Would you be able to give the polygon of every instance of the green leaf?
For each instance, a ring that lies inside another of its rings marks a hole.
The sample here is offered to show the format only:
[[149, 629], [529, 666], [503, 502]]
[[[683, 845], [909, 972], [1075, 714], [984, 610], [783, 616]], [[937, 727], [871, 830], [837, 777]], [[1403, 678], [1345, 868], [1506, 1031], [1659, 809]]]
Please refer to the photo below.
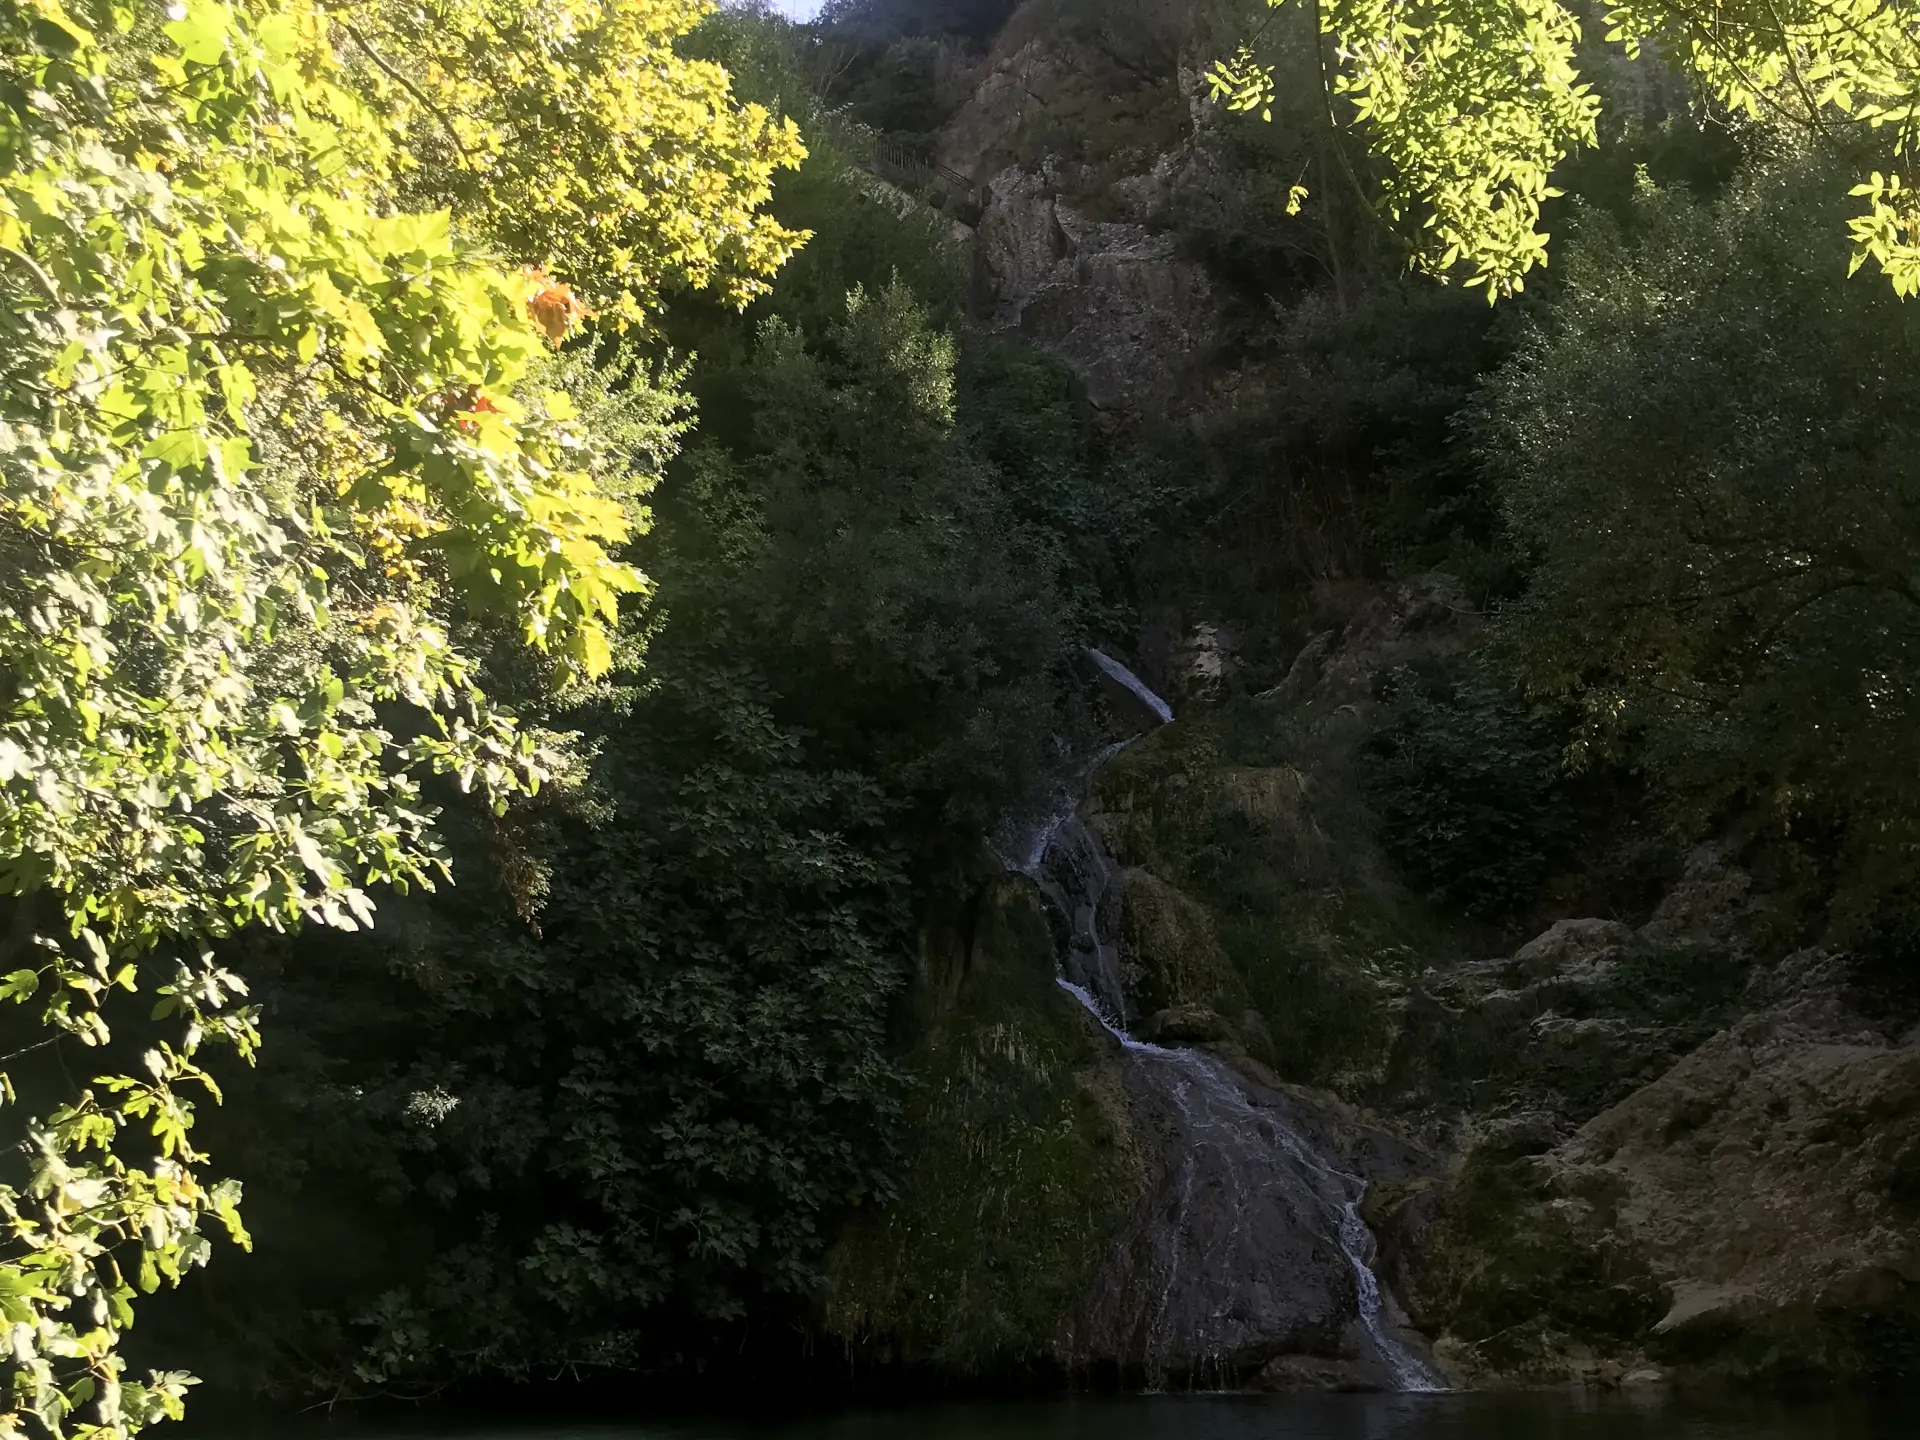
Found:
[[233, 28], [233, 13], [217, 0], [187, 0], [185, 17], [162, 26], [165, 34], [176, 44], [184, 60], [201, 65], [218, 64], [226, 53], [227, 39]]

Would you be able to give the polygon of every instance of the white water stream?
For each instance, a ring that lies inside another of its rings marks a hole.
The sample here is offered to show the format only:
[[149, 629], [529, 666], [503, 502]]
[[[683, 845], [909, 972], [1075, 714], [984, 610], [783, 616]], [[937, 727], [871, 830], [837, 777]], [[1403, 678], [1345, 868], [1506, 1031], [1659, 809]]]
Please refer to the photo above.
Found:
[[[1446, 1388], [1393, 1331], [1379, 1282], [1373, 1270], [1374, 1238], [1359, 1214], [1368, 1182], [1339, 1166], [1279, 1108], [1251, 1100], [1246, 1085], [1221, 1059], [1202, 1051], [1145, 1042], [1130, 1034], [1118, 945], [1111, 939], [1121, 876], [1074, 796], [1067, 796], [1047, 819], [1008, 847], [1002, 863], [1032, 878], [1068, 925], [1057, 981], [1118, 1042], [1140, 1081], [1178, 1110], [1184, 1142], [1196, 1155], [1173, 1158], [1184, 1166], [1178, 1193], [1183, 1197], [1166, 1224], [1192, 1230], [1187, 1213], [1199, 1164], [1216, 1196], [1225, 1190], [1233, 1206], [1283, 1205], [1290, 1222], [1311, 1229], [1351, 1267], [1358, 1322], [1383, 1369], [1398, 1390], [1428, 1392]], [[1168, 1245], [1139, 1324], [1147, 1335], [1169, 1350], [1179, 1339], [1165, 1332], [1177, 1323], [1174, 1290], [1195, 1283], [1194, 1266], [1234, 1263], [1216, 1238], [1203, 1244]], [[1095, 653], [1104, 671], [1147, 701], [1156, 714], [1171, 718], [1167, 705], [1119, 662]], [[1075, 788], [1128, 743], [1122, 740], [1093, 756]], [[1216, 1275], [1213, 1284], [1233, 1285], [1238, 1275]]]

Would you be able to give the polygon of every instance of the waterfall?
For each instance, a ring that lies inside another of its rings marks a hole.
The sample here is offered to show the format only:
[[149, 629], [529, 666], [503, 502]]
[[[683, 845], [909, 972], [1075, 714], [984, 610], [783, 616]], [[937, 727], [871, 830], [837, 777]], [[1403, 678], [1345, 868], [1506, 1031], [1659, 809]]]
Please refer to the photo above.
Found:
[[1171, 709], [1165, 700], [1153, 691], [1127, 667], [1098, 649], [1088, 648], [1085, 653], [1098, 670], [1137, 700], [1163, 724], [1171, 722], [1173, 717]]
[[[1368, 1182], [1342, 1168], [1305, 1103], [1252, 1084], [1211, 1053], [1144, 1042], [1132, 1035], [1115, 932], [1120, 898], [1120, 872], [1081, 810], [1078, 794], [1068, 793], [1045, 819], [1002, 847], [1003, 864], [1032, 878], [1064, 926], [1057, 981], [1121, 1046], [1129, 1094], [1144, 1123], [1162, 1138], [1162, 1173], [1133, 1227], [1117, 1243], [1077, 1337], [1081, 1349], [1136, 1363], [1157, 1386], [1175, 1371], [1218, 1382], [1290, 1346], [1329, 1350], [1343, 1314], [1356, 1319], [1382, 1388], [1431, 1392], [1445, 1387], [1393, 1331], [1372, 1262], [1375, 1241], [1359, 1213]], [[1118, 662], [1098, 655], [1103, 670], [1167, 717], [1166, 704]], [[1073, 788], [1129, 742], [1122, 741], [1093, 756]]]

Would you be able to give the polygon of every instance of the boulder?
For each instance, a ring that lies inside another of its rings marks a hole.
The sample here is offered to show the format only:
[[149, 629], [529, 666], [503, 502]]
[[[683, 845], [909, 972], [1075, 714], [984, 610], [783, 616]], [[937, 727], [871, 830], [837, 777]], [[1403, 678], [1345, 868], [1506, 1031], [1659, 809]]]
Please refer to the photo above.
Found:
[[1841, 1310], [1863, 1315], [1920, 1305], [1920, 1047], [1885, 1042], [1871, 1032], [1837, 1027], [1802, 1004], [1747, 1017], [1708, 1041], [1657, 1080], [1589, 1122], [1553, 1156], [1556, 1187], [1568, 1196], [1607, 1195], [1591, 1219], [1608, 1242], [1631, 1248], [1673, 1291], [1673, 1306], [1657, 1327], [1662, 1334], [1759, 1329], [1788, 1334]]
[[1189, 1004], [1170, 1007], [1153, 1013], [1137, 1027], [1138, 1038], [1152, 1043], [1189, 1045], [1216, 1042], [1226, 1038], [1230, 1032], [1228, 1024], [1219, 1014], [1203, 1006]]
[[1697, 847], [1688, 857], [1681, 879], [1670, 889], [1640, 933], [1647, 942], [1669, 946], [1738, 945], [1742, 940], [1754, 906], [1750, 876], [1733, 864], [1727, 847], [1717, 843]]
[[1635, 937], [1633, 928], [1619, 921], [1594, 918], [1561, 919], [1536, 938], [1516, 950], [1507, 968], [1514, 979], [1523, 982], [1537, 982], [1604, 965], [1618, 956], [1624, 946]]
[[1259, 1388], [1393, 1388], [1394, 1379], [1362, 1319], [1353, 1263], [1343, 1248], [1343, 1213], [1371, 1174], [1407, 1179], [1427, 1160], [1394, 1138], [1355, 1120], [1327, 1096], [1266, 1085], [1212, 1055], [1189, 1050], [1134, 1051], [1126, 1079], [1134, 1130], [1146, 1143], [1150, 1164], [1148, 1190], [1114, 1242], [1059, 1347], [1063, 1359], [1116, 1372], [1130, 1383], [1218, 1386], [1251, 1382]]
[[1128, 1002], [1135, 1012], [1150, 1014], [1173, 1007], [1216, 1007], [1237, 1000], [1244, 1006], [1244, 988], [1220, 946], [1209, 913], [1201, 905], [1147, 869], [1136, 866], [1124, 872], [1121, 946]]

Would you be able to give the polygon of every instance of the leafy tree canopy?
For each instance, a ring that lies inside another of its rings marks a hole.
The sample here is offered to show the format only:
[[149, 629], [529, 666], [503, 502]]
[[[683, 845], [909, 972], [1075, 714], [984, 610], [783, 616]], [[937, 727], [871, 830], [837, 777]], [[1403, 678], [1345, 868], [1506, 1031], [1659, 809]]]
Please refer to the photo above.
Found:
[[[1330, 115], [1335, 96], [1345, 100], [1385, 171], [1379, 205], [1407, 234], [1414, 265], [1444, 277], [1463, 270], [1492, 297], [1519, 290], [1528, 271], [1545, 262], [1547, 238], [1538, 225], [1554, 167], [1576, 147], [1594, 143], [1601, 104], [1577, 58], [1585, 25], [1582, 8], [1548, 0], [1310, 0], [1323, 41], [1323, 76]], [[1725, 110], [1827, 138], [1856, 134], [1867, 143], [1853, 189], [1863, 207], [1846, 221], [1855, 269], [1871, 258], [1903, 297], [1920, 291], [1920, 197], [1916, 196], [1915, 122], [1920, 116], [1920, 33], [1900, 0], [1628, 0], [1605, 7], [1598, 18], [1606, 40], [1633, 58], [1652, 50], [1679, 67]], [[1273, 71], [1248, 46], [1213, 71], [1213, 88], [1235, 109], [1267, 111], [1274, 95]]]
[[[563, 684], [605, 672], [620, 601], [645, 583], [617, 554], [640, 516], [595, 481], [619, 468], [543, 371], [586, 307], [541, 265], [588, 268], [626, 314], [671, 280], [748, 292], [798, 238], [753, 216], [770, 168], [798, 158], [791, 130], [730, 102], [719, 70], [668, 66], [671, 39], [702, 12], [683, 0], [448, 9], [448, 31], [403, 60], [380, 51], [405, 31], [371, 8], [213, 0], [5, 0], [0, 5], [0, 826], [0, 884], [11, 896], [4, 996], [37, 1007], [5, 1076], [28, 1156], [23, 1182], [1, 1187], [0, 1313], [11, 1327], [10, 1399], [0, 1432], [124, 1436], [179, 1410], [186, 1376], [124, 1382], [116, 1346], [134, 1297], [206, 1260], [205, 1217], [242, 1239], [235, 1186], [202, 1181], [183, 1082], [214, 1088], [194, 1055], [211, 1038], [251, 1051], [258, 1037], [241, 983], [202, 946], [247, 926], [366, 925], [370, 887], [426, 887], [443, 871], [419, 777], [435, 771], [503, 797], [539, 784], [552, 759], [483, 693], [471, 638], [512, 634]], [[540, 230], [523, 161], [502, 136], [539, 134], [547, 177], [572, 174], [559, 135], [591, 111], [589, 162], [630, 176], [625, 186], [595, 179], [606, 208]], [[112, 998], [156, 980], [168, 1037], [126, 1052], [107, 1019]], [[78, 1091], [13, 1062], [69, 1040], [109, 1050], [100, 1076]], [[423, 123], [376, 75], [445, 127], [463, 158], [444, 198], [418, 181], [436, 157], [412, 146]], [[537, 31], [511, 73], [468, 74], [482, 24]], [[652, 65], [659, 87], [633, 93], [626, 63]], [[638, 49], [589, 65], [585, 42]], [[672, 421], [656, 413], [650, 443], [665, 443]]]
[[805, 237], [762, 211], [777, 170], [797, 165], [805, 153], [795, 123], [733, 98], [728, 72], [710, 61], [685, 58], [675, 44], [715, 8], [710, 0], [427, 0], [423, 3], [351, 0], [339, 14], [357, 80], [376, 111], [404, 138], [398, 164], [403, 195], [420, 209], [443, 205], [507, 253], [548, 267], [629, 323], [656, 306], [665, 288], [715, 288], [732, 304], [751, 299]]
[[1632, 754], [1664, 782], [1683, 828], [1697, 835], [1731, 825], [1786, 840], [1845, 921], [1910, 907], [1919, 800], [1905, 756], [1920, 733], [1920, 607], [1911, 568], [1920, 537], [1920, 316], [1882, 287], [1851, 284], [1844, 277], [1846, 180], [1820, 155], [1765, 162], [1712, 204], [1646, 185], [1625, 228], [1595, 216], [1577, 230], [1559, 303], [1492, 384], [1475, 433], [1498, 485], [1511, 534], [1531, 559], [1529, 590], [1502, 622], [1506, 641], [1535, 695], [1574, 701], [1586, 714], [1586, 752]]
[[[957, 363], [954, 343], [903, 285], [855, 291], [813, 329], [814, 284], [784, 276], [745, 355], [712, 346], [697, 366], [737, 370], [727, 403], [739, 413], [669, 469], [642, 552], [658, 587], [642, 676], [620, 669], [566, 713], [595, 752], [586, 784], [517, 804], [502, 820], [466, 803], [444, 823], [463, 865], [491, 872], [497, 884], [390, 902], [372, 936], [264, 941], [252, 966], [276, 1012], [276, 1045], [218, 1118], [221, 1149], [243, 1157], [260, 1254], [213, 1275], [167, 1317], [250, 1378], [330, 1394], [577, 1367], [653, 1368], [737, 1353], [802, 1316], [839, 1220], [890, 1195], [904, 1081], [889, 1031], [930, 895], [979, 855], [980, 832], [1055, 760], [1066, 656], [1084, 613], [1071, 524], [1098, 526], [1099, 476], [1075, 462], [1076, 421], [1043, 361], [988, 353]], [[854, 202], [821, 232], [872, 219]], [[998, 428], [967, 421], [984, 401]]]

